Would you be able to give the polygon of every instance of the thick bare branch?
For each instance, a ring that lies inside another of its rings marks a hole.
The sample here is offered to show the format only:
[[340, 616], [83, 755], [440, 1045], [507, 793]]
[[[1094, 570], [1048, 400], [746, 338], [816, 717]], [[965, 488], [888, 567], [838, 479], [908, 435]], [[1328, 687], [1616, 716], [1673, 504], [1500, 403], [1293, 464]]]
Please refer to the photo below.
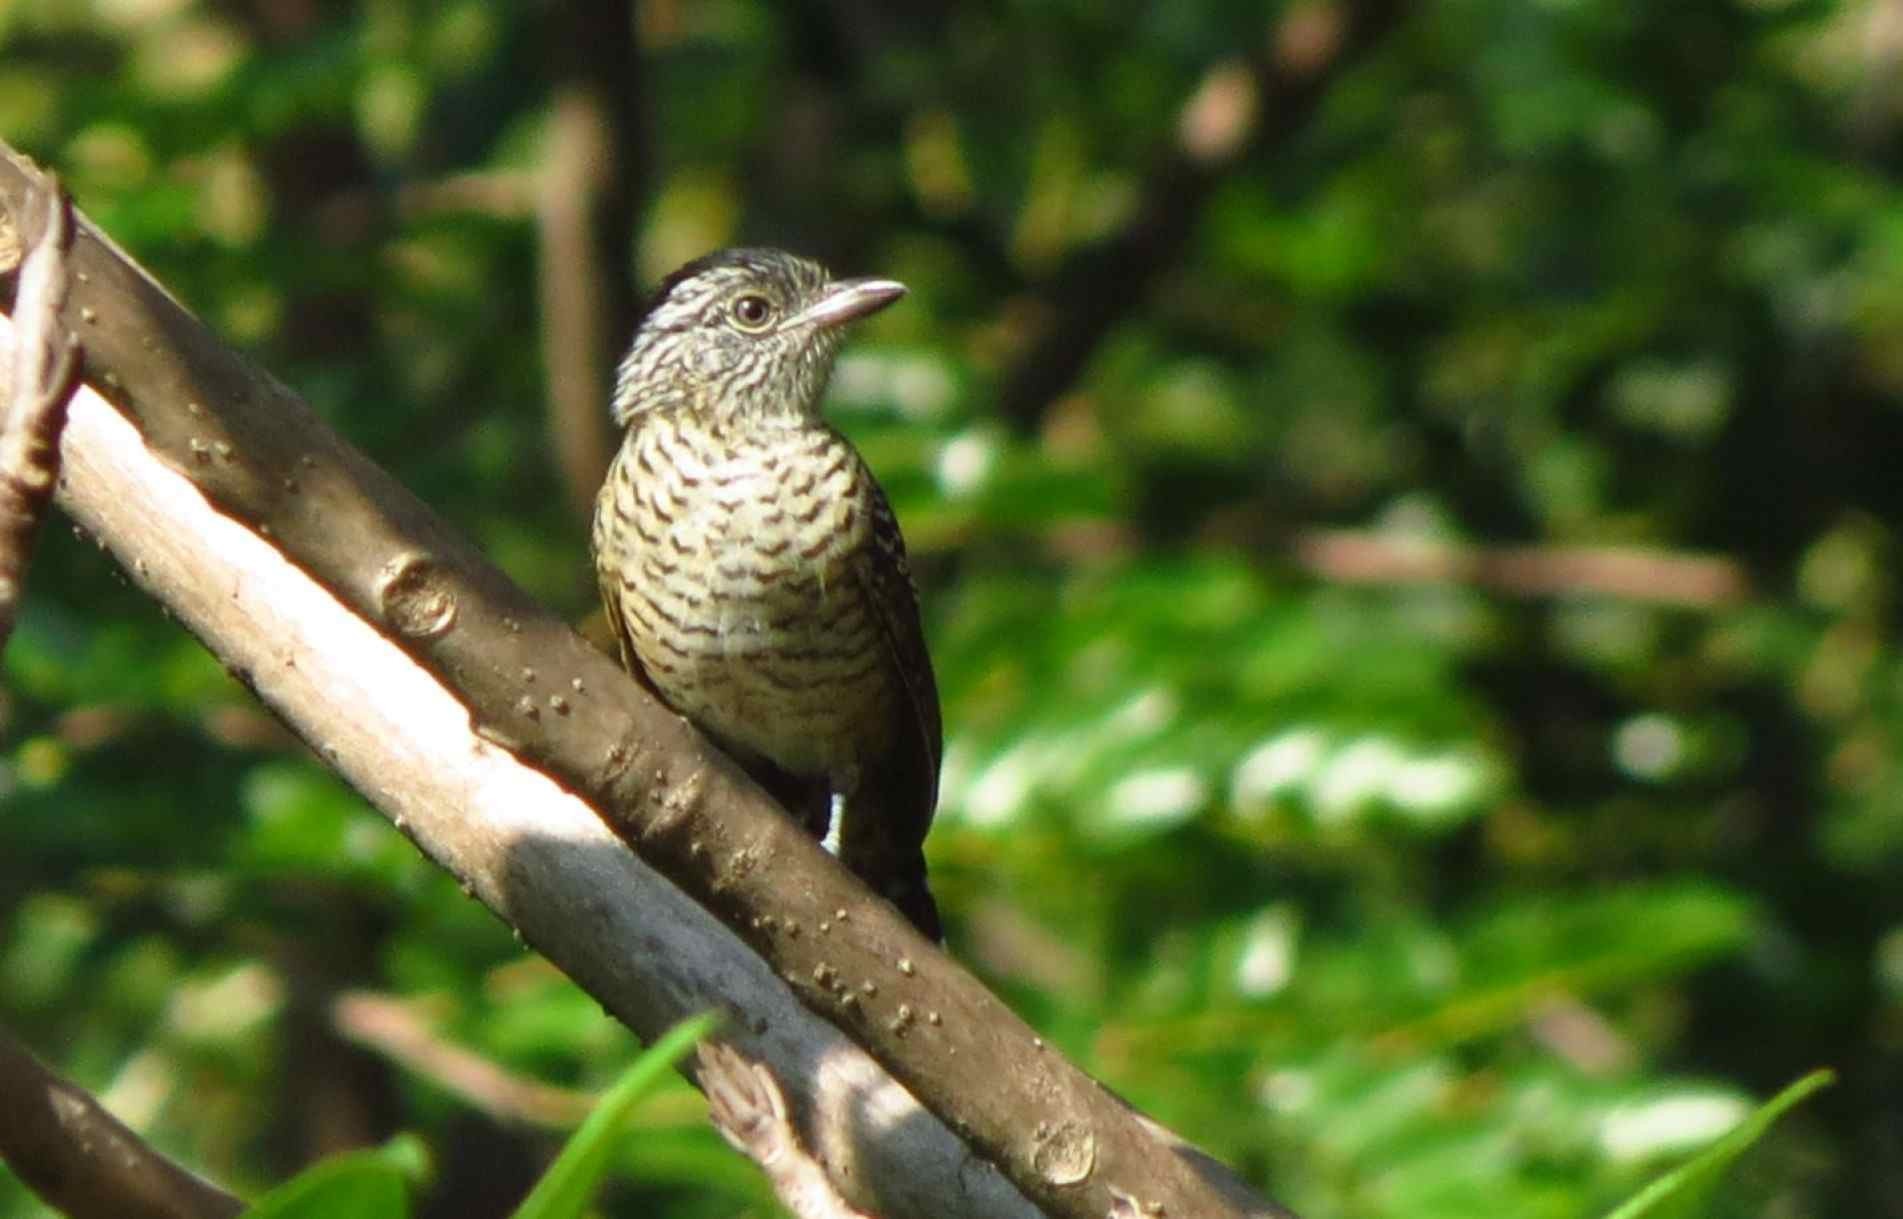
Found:
[[58, 439], [78, 362], [74, 339], [60, 327], [58, 312], [66, 290], [65, 246], [70, 236], [69, 204], [57, 183], [49, 174], [38, 181], [23, 206], [39, 208], [44, 218], [36, 238], [25, 244], [14, 308], [17, 322], [5, 419], [0, 421], [0, 649], [10, 637], [35, 538], [58, 473]]
[[[716, 1002], [738, 1013], [736, 1043], [787, 1086], [801, 1135], [854, 1204], [888, 1217], [1029, 1214], [1028, 1198], [1054, 1216], [1101, 1219], [1120, 1192], [1183, 1216], [1279, 1214], [1218, 1167], [1165, 1136], [1079, 1070], [820, 849], [734, 765], [502, 575], [394, 481], [331, 433], [295, 397], [223, 346], [81, 224], [72, 252], [89, 387], [75, 399], [64, 440], [63, 506], [347, 778], [535, 946], [637, 1031], [650, 1037], [687, 1013]], [[0, 160], [0, 202], [17, 207], [25, 184], [15, 163]]]
[[[701, 907], [630, 853], [597, 811], [483, 733], [456, 691], [395, 645], [385, 622], [358, 615], [251, 523], [228, 514], [144, 442], [135, 425], [89, 386], [73, 400], [65, 437], [61, 505], [334, 767], [482, 900], [639, 1034], [652, 1037], [689, 1013], [716, 1005], [744, 1014], [745, 1045], [797, 1084], [803, 1135], [889, 1216], [1036, 1214], [839, 1031], [805, 1010], [765, 964]], [[410, 584], [415, 566], [390, 565], [392, 615], [414, 634], [461, 624], [474, 611], [467, 600], [437, 600]], [[593, 694], [550, 681], [543, 698]], [[611, 665], [599, 677], [603, 687], [618, 679]], [[514, 620], [525, 633], [540, 624]]]
[[85, 1090], [47, 1070], [6, 1031], [0, 1028], [0, 1159], [47, 1203], [74, 1219], [225, 1219], [243, 1212], [245, 1203], [164, 1157], [99, 1105]]

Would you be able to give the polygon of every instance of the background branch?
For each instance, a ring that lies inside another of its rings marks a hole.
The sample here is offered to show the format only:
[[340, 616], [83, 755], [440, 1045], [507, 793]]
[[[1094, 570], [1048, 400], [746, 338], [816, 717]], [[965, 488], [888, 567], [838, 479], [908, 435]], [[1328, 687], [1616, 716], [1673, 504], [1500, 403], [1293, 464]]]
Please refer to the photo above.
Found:
[[414, 1003], [388, 996], [353, 990], [338, 997], [331, 1005], [332, 1020], [340, 1035], [380, 1053], [500, 1121], [568, 1130], [578, 1126], [599, 1098], [592, 1094], [550, 1085], [518, 1074], [441, 1037]]
[[1750, 594], [1750, 582], [1741, 565], [1728, 558], [1639, 547], [1594, 546], [1495, 547], [1459, 545], [1349, 530], [1305, 530], [1291, 537], [1287, 552], [1296, 565], [1321, 578], [1335, 582], [1399, 584], [1456, 583], [1520, 597], [1559, 596], [1594, 596], [1711, 609], [1739, 602]]
[[83, 1089], [47, 1070], [5, 1030], [0, 1028], [0, 1158], [47, 1203], [75, 1219], [222, 1219], [242, 1213], [245, 1203], [164, 1157], [109, 1113]]

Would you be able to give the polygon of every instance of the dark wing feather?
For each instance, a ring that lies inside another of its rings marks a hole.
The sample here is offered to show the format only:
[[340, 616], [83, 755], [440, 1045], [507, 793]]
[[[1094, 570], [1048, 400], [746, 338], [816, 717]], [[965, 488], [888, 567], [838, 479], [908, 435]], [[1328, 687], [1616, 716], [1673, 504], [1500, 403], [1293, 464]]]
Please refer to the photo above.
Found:
[[874, 554], [859, 561], [859, 577], [886, 645], [890, 664], [915, 722], [899, 735], [905, 738], [897, 748], [916, 752], [915, 770], [922, 779], [916, 805], [921, 811], [917, 821], [918, 838], [922, 840], [936, 805], [942, 752], [941, 712], [935, 677], [923, 634], [918, 598], [898, 524], [883, 494], [874, 493], [872, 509]]
[[856, 578], [885, 646], [888, 678], [898, 690], [902, 718], [885, 753], [862, 762], [861, 791], [873, 820], [847, 813], [840, 831], [840, 854], [844, 863], [887, 896], [931, 939], [941, 938], [937, 910], [926, 884], [922, 846], [936, 807], [942, 750], [942, 724], [937, 688], [922, 629], [918, 601], [897, 520], [874, 483], [871, 508], [872, 544], [856, 565]]

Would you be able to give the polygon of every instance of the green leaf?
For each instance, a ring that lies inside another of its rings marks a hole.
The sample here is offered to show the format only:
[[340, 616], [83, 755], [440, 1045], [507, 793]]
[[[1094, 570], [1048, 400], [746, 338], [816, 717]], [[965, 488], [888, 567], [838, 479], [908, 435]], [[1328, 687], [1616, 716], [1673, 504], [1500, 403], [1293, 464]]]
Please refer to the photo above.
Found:
[[1810, 1095], [1834, 1081], [1834, 1074], [1828, 1070], [1818, 1070], [1792, 1084], [1696, 1157], [1648, 1185], [1609, 1215], [1607, 1219], [1685, 1219], [1705, 1213], [1704, 1205], [1725, 1171], [1741, 1154], [1759, 1140], [1780, 1116]]
[[588, 1198], [606, 1171], [621, 1127], [636, 1105], [656, 1088], [668, 1070], [719, 1023], [718, 1014], [706, 1013], [689, 1019], [674, 1027], [629, 1067], [588, 1117], [515, 1214], [515, 1219], [574, 1219], [582, 1214]]
[[410, 1136], [400, 1136], [382, 1147], [334, 1156], [315, 1165], [271, 1191], [245, 1212], [246, 1219], [329, 1219], [333, 1216], [347, 1215], [370, 1219], [404, 1219], [410, 1212], [406, 1183], [422, 1178], [426, 1158], [419, 1141]]

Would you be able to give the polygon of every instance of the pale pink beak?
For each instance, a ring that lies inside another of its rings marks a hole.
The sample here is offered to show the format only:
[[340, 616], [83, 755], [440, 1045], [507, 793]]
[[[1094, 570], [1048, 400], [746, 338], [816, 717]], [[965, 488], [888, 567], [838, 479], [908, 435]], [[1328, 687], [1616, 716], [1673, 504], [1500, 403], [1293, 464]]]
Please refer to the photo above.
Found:
[[815, 303], [788, 320], [788, 326], [810, 325], [819, 328], [837, 327], [867, 316], [884, 308], [906, 294], [907, 288], [897, 281], [875, 278], [861, 278], [837, 281], [828, 285], [823, 296]]

